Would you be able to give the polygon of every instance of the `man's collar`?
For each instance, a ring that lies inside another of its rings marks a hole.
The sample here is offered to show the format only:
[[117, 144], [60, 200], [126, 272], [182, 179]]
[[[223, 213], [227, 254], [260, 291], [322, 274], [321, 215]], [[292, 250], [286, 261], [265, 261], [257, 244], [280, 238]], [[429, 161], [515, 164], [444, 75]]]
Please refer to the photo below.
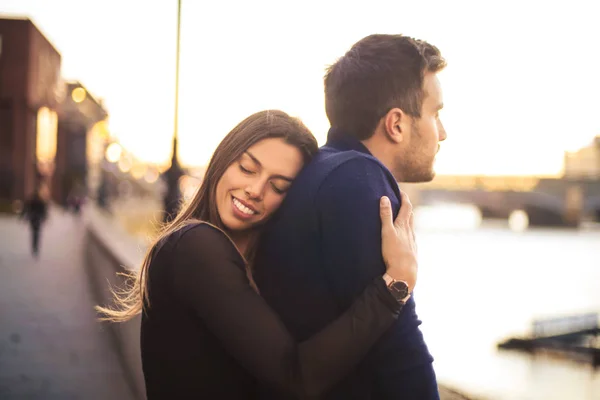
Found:
[[327, 137], [327, 141], [326, 146], [334, 148], [338, 150], [344, 151], [353, 150], [363, 153], [367, 154], [372, 155], [365, 145], [359, 140], [351, 135], [338, 129], [334, 128], [330, 128]]

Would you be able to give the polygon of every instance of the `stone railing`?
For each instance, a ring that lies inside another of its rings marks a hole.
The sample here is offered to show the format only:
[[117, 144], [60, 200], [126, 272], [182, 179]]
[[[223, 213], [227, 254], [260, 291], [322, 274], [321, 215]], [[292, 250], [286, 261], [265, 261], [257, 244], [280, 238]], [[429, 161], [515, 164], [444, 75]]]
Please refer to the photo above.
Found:
[[[126, 286], [126, 277], [122, 274], [129, 274], [135, 271], [140, 265], [144, 255], [146, 244], [125, 231], [120, 224], [116, 223], [114, 218], [89, 205], [85, 212], [87, 227], [87, 235], [85, 243], [86, 259], [86, 266], [95, 295], [96, 302], [101, 305], [112, 305], [112, 295], [111, 288], [118, 289]], [[126, 323], [102, 323], [105, 329], [109, 330], [128, 381], [137, 399], [142, 400], [146, 398], [141, 362], [140, 345], [140, 315]]]

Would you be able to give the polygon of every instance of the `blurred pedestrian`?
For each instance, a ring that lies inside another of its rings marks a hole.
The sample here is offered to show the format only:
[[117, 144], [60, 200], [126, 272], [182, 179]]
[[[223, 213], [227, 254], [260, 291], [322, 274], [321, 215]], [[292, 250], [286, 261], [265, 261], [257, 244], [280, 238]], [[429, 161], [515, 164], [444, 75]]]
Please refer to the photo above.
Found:
[[32, 255], [37, 258], [39, 254], [39, 248], [41, 228], [47, 217], [47, 203], [41, 195], [39, 188], [37, 188], [32, 195], [25, 202], [22, 214], [22, 218], [26, 219], [29, 223], [31, 231], [31, 245]]

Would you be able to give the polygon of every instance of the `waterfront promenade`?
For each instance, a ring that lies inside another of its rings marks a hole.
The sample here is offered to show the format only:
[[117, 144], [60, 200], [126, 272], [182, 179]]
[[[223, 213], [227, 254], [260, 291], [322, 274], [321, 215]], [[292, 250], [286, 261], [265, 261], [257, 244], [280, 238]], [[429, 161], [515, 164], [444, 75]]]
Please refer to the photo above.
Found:
[[132, 395], [107, 329], [96, 322], [93, 307], [94, 301], [84, 260], [84, 243], [85, 227], [83, 221], [56, 209], [52, 209], [42, 232], [40, 257], [36, 259], [30, 255], [28, 226], [14, 217], [0, 214], [0, 308], [0, 399], [47, 399], [51, 400], [90, 399], [131, 399]]
[[[135, 390], [119, 355], [115, 339], [107, 325], [98, 323], [93, 308], [96, 301], [94, 276], [86, 262], [86, 240], [88, 218], [74, 216], [52, 207], [47, 223], [42, 230], [41, 248], [39, 260], [30, 255], [28, 226], [13, 216], [0, 214], [0, 305], [0, 400], [28, 399], [63, 400], [87, 399], [96, 400], [112, 399], [123, 400], [135, 399]], [[442, 400], [460, 400], [464, 398], [441, 387]]]

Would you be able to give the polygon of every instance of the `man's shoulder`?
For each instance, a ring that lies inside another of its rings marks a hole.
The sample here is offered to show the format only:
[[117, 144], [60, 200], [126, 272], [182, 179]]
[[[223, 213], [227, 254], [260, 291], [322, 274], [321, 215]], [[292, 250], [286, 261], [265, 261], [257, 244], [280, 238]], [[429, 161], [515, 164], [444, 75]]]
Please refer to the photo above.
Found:
[[341, 151], [329, 148], [324, 145], [310, 163], [305, 167], [297, 180], [302, 185], [320, 186], [323, 182], [334, 180], [334, 181], [343, 180], [347, 177], [354, 180], [363, 176], [375, 173], [383, 175], [391, 175], [385, 166], [377, 159], [371, 155], [353, 150]]
[[381, 162], [371, 155], [353, 150], [341, 151], [323, 146], [313, 159], [296, 178], [284, 201], [278, 214], [283, 219], [287, 217], [294, 219], [299, 215], [311, 215], [323, 206], [323, 200], [327, 199], [326, 203], [340, 199], [356, 201], [360, 200], [370, 203], [372, 199], [378, 199], [383, 195], [398, 197], [398, 187], [391, 173]]
[[384, 165], [376, 158], [369, 154], [354, 150], [345, 150], [343, 151], [330, 148], [327, 146], [323, 146], [313, 160], [309, 165], [313, 165], [318, 168], [332, 167], [334, 169], [343, 165], [346, 168], [351, 168], [354, 166], [363, 165], [367, 165], [373, 168], [382, 169], [386, 169]]

